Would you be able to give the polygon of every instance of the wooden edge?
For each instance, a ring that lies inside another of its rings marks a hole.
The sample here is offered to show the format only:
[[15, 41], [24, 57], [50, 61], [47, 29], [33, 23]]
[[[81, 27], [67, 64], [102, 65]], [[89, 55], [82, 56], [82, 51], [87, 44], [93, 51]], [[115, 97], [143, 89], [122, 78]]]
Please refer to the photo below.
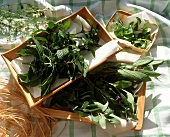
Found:
[[119, 13], [120, 14], [119, 17], [121, 19], [128, 17], [126, 16], [130, 16], [133, 15], [129, 13], [122, 10], [116, 10], [113, 14], [108, 21], [106, 25], [106, 30], [108, 30], [108, 26], [111, 21], [114, 21], [114, 19], [117, 13], [118, 14]]
[[37, 108], [42, 111], [45, 115], [50, 117], [53, 118], [57, 118], [67, 120], [71, 120], [75, 121], [88, 123], [93, 124], [95, 123], [93, 122], [89, 119], [85, 117], [81, 117], [79, 114], [73, 112], [65, 111], [58, 110], [46, 108], [38, 107]]
[[34, 104], [34, 99], [33, 101], [32, 96], [30, 92], [27, 92], [27, 89], [20, 85], [18, 79], [17, 80], [17, 75], [11, 64], [10, 60], [8, 60], [5, 56], [1, 55], [4, 60], [6, 63], [8, 67], [11, 72], [12, 75], [18, 86], [26, 98], [27, 102], [28, 102], [29, 106], [33, 106]]
[[139, 92], [138, 93], [138, 101], [137, 105], [138, 103], [137, 108], [137, 119], [138, 117], [136, 128], [135, 126], [134, 130], [141, 130], [141, 129], [143, 125], [144, 114], [145, 104], [145, 99], [146, 87], [146, 83], [144, 83], [141, 88]]

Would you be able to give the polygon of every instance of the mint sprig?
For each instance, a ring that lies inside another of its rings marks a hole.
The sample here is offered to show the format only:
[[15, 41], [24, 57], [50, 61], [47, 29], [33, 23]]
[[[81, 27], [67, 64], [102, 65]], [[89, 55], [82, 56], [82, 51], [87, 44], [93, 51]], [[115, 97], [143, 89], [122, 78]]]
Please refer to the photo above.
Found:
[[151, 39], [151, 29], [150, 31], [148, 24], [149, 26], [149, 24], [148, 20], [146, 20], [142, 28], [138, 27], [141, 25], [141, 19], [138, 17], [136, 17], [137, 22], [132, 21], [132, 22], [127, 25], [129, 26], [125, 26], [121, 20], [116, 21], [113, 23], [112, 21], [109, 25], [109, 31], [114, 32], [114, 33], [116, 36], [118, 38], [129, 41], [133, 45], [136, 47], [143, 49], [146, 49], [149, 44], [150, 44], [152, 40]]

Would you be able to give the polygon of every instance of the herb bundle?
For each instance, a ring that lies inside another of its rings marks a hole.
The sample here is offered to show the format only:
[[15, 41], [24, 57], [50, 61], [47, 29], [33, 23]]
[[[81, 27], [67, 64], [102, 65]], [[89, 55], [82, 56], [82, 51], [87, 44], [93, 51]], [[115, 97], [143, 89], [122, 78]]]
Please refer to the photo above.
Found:
[[[24, 74], [18, 74], [18, 78], [21, 85], [29, 87], [34, 87], [41, 83], [41, 96], [45, 96], [50, 92], [52, 84], [60, 78], [67, 78], [71, 80], [76, 78], [80, 75], [86, 76], [89, 66], [84, 60], [82, 52], [91, 52], [95, 57], [95, 49], [99, 47], [99, 42], [98, 31], [97, 27], [91, 26], [90, 31], [85, 31], [82, 24], [82, 30], [76, 34], [71, 34], [67, 31], [69, 28], [71, 23], [69, 19], [67, 22], [54, 24], [53, 22], [49, 22], [47, 30], [36, 30], [32, 36], [31, 41], [27, 46], [27, 48], [21, 50], [16, 53], [22, 56], [34, 56], [34, 60], [29, 64], [29, 69], [28, 73]], [[43, 32], [47, 35], [44, 38], [35, 34], [40, 33], [38, 32]]]
[[144, 57], [138, 60], [132, 64], [120, 63], [106, 62], [101, 65], [93, 70], [89, 72], [86, 78], [82, 78], [74, 82], [70, 85], [60, 91], [53, 96], [50, 106], [56, 109], [67, 110], [76, 112], [82, 116], [89, 117], [91, 118], [91, 120], [98, 124], [104, 129], [106, 128], [106, 123], [109, 122], [115, 124], [119, 123], [119, 117], [126, 119], [126, 120], [131, 119], [137, 120], [136, 114], [137, 98], [137, 94], [133, 91], [136, 89], [136, 85], [143, 82], [151, 81], [151, 78], [156, 78], [161, 75], [155, 71], [159, 65], [164, 62], [160, 60], [155, 60], [149, 56]]
[[151, 42], [151, 29], [149, 29], [149, 24], [148, 20], [146, 20], [143, 26], [144, 27], [139, 27], [141, 24], [141, 19], [138, 17], [136, 17], [137, 22], [132, 21], [132, 22], [127, 25], [129, 26], [125, 26], [121, 20], [116, 21], [109, 24], [109, 28], [108, 28], [110, 32], [114, 32], [114, 33], [116, 36], [118, 38], [129, 41], [133, 45], [136, 47], [143, 49], [146, 49], [147, 47]]

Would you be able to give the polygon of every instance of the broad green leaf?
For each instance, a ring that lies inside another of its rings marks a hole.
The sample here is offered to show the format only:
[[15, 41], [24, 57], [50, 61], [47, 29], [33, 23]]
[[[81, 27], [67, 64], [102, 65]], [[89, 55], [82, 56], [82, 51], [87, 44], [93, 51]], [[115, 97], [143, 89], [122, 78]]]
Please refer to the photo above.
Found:
[[91, 117], [93, 122], [98, 123], [99, 121], [99, 117], [100, 116], [91, 114]]
[[51, 29], [53, 29], [55, 25], [54, 22], [50, 22], [52, 21], [48, 22], [48, 27]]
[[81, 62], [78, 61], [74, 63], [77, 65], [77, 66], [80, 72], [84, 71], [83, 70], [83, 66], [79, 63]]
[[146, 65], [153, 61], [154, 59], [154, 58], [150, 56], [147, 56], [140, 58], [132, 64], [135, 66], [137, 66]]
[[68, 30], [70, 26], [71, 22], [69, 20], [67, 21], [63, 24], [63, 29]]
[[102, 127], [100, 128], [106, 129], [106, 119], [104, 115], [100, 113], [99, 118], [99, 125]]
[[156, 78], [161, 75], [161, 74], [154, 71], [146, 70], [141, 70], [139, 71], [151, 77], [155, 77]]
[[114, 118], [109, 118], [108, 121], [113, 124], [118, 125], [116, 124], [120, 124], [120, 121], [118, 119]]
[[65, 38], [65, 32], [61, 30], [59, 30], [58, 35], [63, 38]]
[[57, 50], [57, 54], [56, 52], [58, 58], [61, 59], [63, 59], [65, 55], [67, 55], [69, 53], [69, 49], [68, 48], [64, 48], [60, 50]]
[[152, 65], [155, 71], [157, 69], [159, 65], [163, 64], [165, 62], [162, 60], [154, 60], [150, 63], [148, 64], [151, 65]]
[[149, 78], [150, 77], [145, 74], [141, 72], [128, 70], [124, 69], [121, 70], [118, 70], [119, 75], [120, 74], [125, 78], [129, 80], [138, 81], [146, 81], [144, 82], [148, 81], [151, 81], [151, 79]]

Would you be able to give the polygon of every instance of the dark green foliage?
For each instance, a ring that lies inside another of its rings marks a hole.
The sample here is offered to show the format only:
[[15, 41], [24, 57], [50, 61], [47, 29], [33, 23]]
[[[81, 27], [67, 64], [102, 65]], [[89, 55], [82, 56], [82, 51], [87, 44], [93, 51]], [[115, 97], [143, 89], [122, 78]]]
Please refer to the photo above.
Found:
[[110, 122], [114, 124], [119, 123], [119, 117], [127, 119], [130, 118], [137, 120], [136, 116], [137, 96], [134, 91], [135, 89], [134, 85], [144, 82], [150, 81], [152, 77], [156, 78], [161, 75], [153, 70], [147, 69], [149, 66], [153, 68], [158, 65], [158, 66], [164, 62], [155, 60], [151, 57], [145, 56], [147, 57], [142, 58], [138, 60], [132, 64], [120, 63], [106, 62], [89, 72], [86, 78], [79, 79], [59, 92], [55, 94], [51, 102], [51, 106], [57, 106], [56, 109], [60, 106], [59, 109], [65, 109], [76, 112], [82, 116], [90, 116], [93, 121], [99, 124], [102, 128], [106, 128], [106, 122]]
[[113, 29], [114, 33], [118, 38], [129, 41], [133, 45], [137, 47], [142, 49], [146, 49], [147, 47], [151, 42], [151, 33], [149, 29], [148, 30], [148, 26], [149, 22], [147, 20], [145, 23], [143, 27], [139, 29], [139, 25], [141, 24], [141, 19], [137, 17], [136, 16], [137, 21], [136, 23], [134, 22], [128, 23], [130, 24], [126, 27], [121, 20], [118, 20], [115, 25], [110, 24]]
[[[66, 32], [70, 26], [70, 21], [66, 21], [65, 23], [53, 24], [55, 23], [49, 21], [47, 30], [38, 30], [33, 33], [31, 40], [32, 40], [32, 44], [28, 44], [26, 49], [22, 49], [16, 53], [22, 56], [27, 56], [32, 55], [36, 58], [30, 64], [30, 71], [26, 74], [19, 74], [18, 77], [20, 80], [20, 84], [27, 86], [35, 86], [41, 83], [42, 97], [50, 92], [51, 85], [57, 80], [57, 77], [62, 77], [72, 79], [76, 79], [79, 75], [83, 75], [85, 77], [89, 67], [87, 63], [85, 62], [81, 52], [91, 52], [95, 57], [95, 48], [97, 48], [101, 45], [98, 44], [99, 38], [97, 34], [98, 32], [97, 28], [93, 26], [89, 32], [85, 32], [83, 28], [78, 34], [70, 34]], [[36, 34], [40, 33], [41, 32], [46, 33], [46, 37], [37, 36]], [[80, 33], [84, 33], [86, 38], [77, 36]]]

